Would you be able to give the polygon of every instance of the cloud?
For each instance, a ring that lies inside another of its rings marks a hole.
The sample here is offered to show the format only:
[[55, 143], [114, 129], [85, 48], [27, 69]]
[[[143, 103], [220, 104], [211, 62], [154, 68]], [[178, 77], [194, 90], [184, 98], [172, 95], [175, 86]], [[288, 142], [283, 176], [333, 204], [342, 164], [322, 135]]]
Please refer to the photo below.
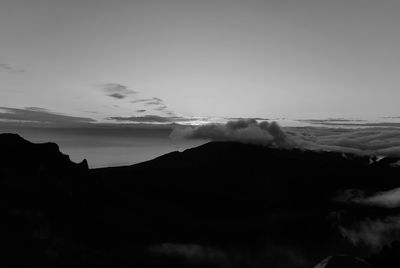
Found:
[[349, 190], [345, 191], [342, 195], [338, 197], [338, 201], [348, 203], [353, 203], [361, 205], [376, 207], [389, 208], [396, 208], [400, 207], [400, 188], [396, 188], [386, 191], [376, 192], [372, 194], [367, 194], [365, 192], [358, 190]]
[[50, 110], [46, 109], [47, 108], [35, 107], [26, 107], [23, 109], [31, 111], [42, 112], [51, 113]]
[[[166, 116], [164, 117], [177, 117], [175, 113], [168, 108], [168, 107], [162, 99], [155, 97], [151, 98], [147, 98], [134, 100], [131, 101], [132, 104], [140, 104], [146, 108], [141, 110], [145, 111], [146, 109], [151, 110], [156, 113], [160, 112]], [[171, 121], [175, 121], [177, 120], [173, 120]]]
[[365, 122], [365, 120], [360, 119], [356, 119], [338, 118], [330, 118], [326, 119], [312, 119], [298, 120], [296, 121], [311, 123], [320, 124], [332, 122]]
[[152, 100], [150, 99], [138, 99], [136, 100], [132, 100], [131, 103], [133, 104], [146, 102]]
[[96, 120], [90, 118], [82, 117], [77, 117], [71, 116], [55, 113], [43, 108], [37, 107], [28, 107], [20, 109], [4, 107], [0, 107], [0, 119], [4, 122], [30, 123], [51, 124], [57, 124], [61, 125], [70, 124], [83, 124], [96, 122]]
[[391, 190], [374, 194], [374, 195], [364, 199], [365, 200], [360, 200], [361, 203], [384, 207], [393, 208], [400, 207], [400, 188], [396, 188]]
[[130, 95], [137, 93], [137, 92], [128, 88], [127, 86], [115, 83], [107, 83], [105, 84], [100, 85], [100, 86], [101, 89], [106, 92], [107, 96], [117, 99], [123, 99], [129, 96]]
[[300, 147], [307, 149], [337, 151], [347, 152], [359, 154], [373, 154], [394, 157], [400, 157], [400, 129], [394, 128], [375, 128], [353, 129], [313, 128], [309, 127], [307, 128], [287, 128], [286, 131], [297, 144]]
[[372, 250], [377, 251], [381, 250], [384, 246], [389, 245], [393, 242], [400, 239], [400, 216], [393, 216], [382, 219], [367, 219], [356, 224], [353, 224], [352, 228], [347, 227], [339, 226], [339, 229], [342, 235], [355, 245], [363, 244], [369, 246]]
[[161, 105], [165, 106], [165, 104], [163, 100], [159, 98], [155, 97], [151, 98], [138, 99], [130, 102], [134, 104], [139, 103], [144, 103], [142, 104], [150, 106], [153, 105]]
[[139, 109], [135, 111], [138, 113], [142, 113], [147, 111], [144, 109]]
[[228, 248], [221, 249], [216, 247], [208, 246], [192, 243], [163, 243], [154, 245], [149, 248], [149, 251], [156, 254], [156, 257], [169, 257], [173, 259], [178, 259], [185, 261], [188, 267], [311, 267], [313, 262], [300, 250], [291, 246], [289, 247], [276, 244], [266, 244], [264, 248], [260, 248], [255, 252], [251, 253], [241, 248]]
[[[372, 127], [399, 127], [400, 129], [400, 123], [398, 122], [367, 122], [364, 120], [357, 119], [351, 120], [353, 119], [346, 119], [340, 118], [338, 119], [321, 119], [323, 120], [317, 119], [297, 120], [297, 121], [311, 124], [316, 125], [320, 125], [336, 127], [350, 127], [354, 128], [357, 127], [361, 128]], [[395, 117], [391, 117], [390, 119], [395, 119]]]
[[132, 122], [141, 123], [145, 122], [150, 123], [170, 123], [187, 121], [190, 120], [182, 117], [170, 116], [172, 117], [166, 117], [155, 115], [146, 115], [144, 116], [140, 116], [120, 117], [110, 117], [106, 119], [111, 120], [112, 120], [120, 122]]
[[383, 117], [381, 118], [388, 119], [400, 119], [400, 116], [385, 116], [387, 117]]
[[161, 106], [155, 109], [155, 110], [160, 111], [165, 111], [168, 107], [164, 105], [162, 106]]
[[2, 63], [0, 63], [0, 69], [4, 70], [11, 73], [21, 73], [26, 71], [22, 69], [18, 69], [8, 64]]
[[171, 134], [171, 138], [177, 138], [200, 139], [222, 141], [237, 141], [247, 143], [267, 145], [275, 145], [281, 147], [291, 147], [295, 145], [290, 139], [282, 130], [276, 122], [270, 122], [264, 121], [259, 123], [254, 119], [242, 119], [234, 121], [229, 121], [225, 124], [217, 124], [215, 123], [197, 126], [176, 126]]
[[109, 94], [108, 96], [119, 99], [122, 99], [126, 97], [127, 96], [120, 93], [111, 93], [113, 94]]
[[216, 264], [217, 263], [224, 263], [228, 260], [224, 252], [218, 249], [209, 247], [205, 247], [197, 244], [182, 244], [168, 243], [165, 243], [151, 247], [150, 246], [150, 251], [158, 254], [173, 257], [181, 257], [185, 259], [190, 262], [203, 262], [201, 263], [207, 262]]
[[262, 121], [254, 119], [240, 119], [230, 121], [224, 124], [218, 123], [214, 123], [197, 126], [176, 126], [171, 134], [171, 138], [198, 139], [217, 141], [238, 141], [238, 142], [268, 145], [272, 144], [281, 147], [296, 148], [321, 151], [332, 151], [363, 155], [375, 155], [395, 158], [400, 157], [400, 129], [396, 128], [380, 127], [373, 127], [356, 129], [342, 128], [312, 127], [281, 127], [275, 122]]
[[[375, 251], [379, 251], [385, 246], [389, 245], [396, 240], [400, 240], [400, 215], [391, 215], [382, 217], [378, 217], [379, 214], [373, 214], [374, 218], [363, 218], [355, 222], [354, 221], [355, 213], [349, 213], [351, 225], [346, 221], [346, 213], [342, 212], [337, 212], [338, 217], [338, 228], [342, 235], [355, 245], [363, 244]], [[363, 190], [349, 189], [343, 192], [335, 201], [349, 204], [351, 205], [356, 204], [359, 206], [372, 207], [375, 209], [391, 209], [400, 207], [400, 188], [396, 188], [388, 191], [377, 192], [370, 194]]]
[[174, 112], [170, 111], [165, 111], [165, 114], [171, 116], [176, 116], [176, 114]]

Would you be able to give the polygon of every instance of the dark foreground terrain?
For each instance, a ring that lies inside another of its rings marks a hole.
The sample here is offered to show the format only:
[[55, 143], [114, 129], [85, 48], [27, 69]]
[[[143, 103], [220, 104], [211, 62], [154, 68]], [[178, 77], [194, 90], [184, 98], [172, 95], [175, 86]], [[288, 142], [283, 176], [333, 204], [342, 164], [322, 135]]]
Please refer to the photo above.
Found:
[[365, 243], [351, 241], [344, 236], [343, 229], [350, 230], [365, 220], [372, 221], [400, 215], [399, 208], [388, 208], [362, 205], [339, 197], [351, 192], [368, 194], [400, 187], [400, 169], [393, 164], [399, 160], [386, 158], [376, 162], [370, 158], [335, 153], [280, 149], [226, 142], [213, 142], [182, 152], [174, 152], [137, 165], [89, 170], [86, 161], [75, 164], [52, 143], [33, 144], [14, 134], [0, 134], [0, 241], [2, 248], [0, 259], [0, 267], [224, 267], [311, 268], [330, 255], [326, 262], [317, 267], [400, 267], [400, 246], [396, 241], [400, 231], [392, 230], [390, 243], [373, 250]]

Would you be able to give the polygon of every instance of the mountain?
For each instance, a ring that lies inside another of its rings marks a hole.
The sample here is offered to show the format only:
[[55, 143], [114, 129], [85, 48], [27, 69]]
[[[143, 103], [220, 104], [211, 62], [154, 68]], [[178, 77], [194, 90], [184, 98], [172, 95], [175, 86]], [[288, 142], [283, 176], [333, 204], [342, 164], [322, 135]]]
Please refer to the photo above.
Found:
[[2, 220], [0, 224], [0, 242], [4, 249], [0, 264], [6, 267], [36, 266], [47, 267], [274, 267], [312, 268], [329, 255], [346, 255], [365, 259], [378, 268], [397, 251], [389, 248], [381, 254], [370, 250], [366, 246], [355, 244], [343, 236], [343, 230], [367, 220], [398, 216], [399, 209], [363, 205], [340, 198], [351, 192], [374, 193], [399, 187], [399, 169], [392, 164], [399, 160], [374, 161], [371, 157], [328, 152], [283, 149], [230, 142], [212, 142], [181, 152], [173, 152], [149, 161], [134, 165], [89, 170], [86, 161], [78, 164], [72, 162], [53, 143], [33, 144], [14, 134], [0, 134], [0, 213]]

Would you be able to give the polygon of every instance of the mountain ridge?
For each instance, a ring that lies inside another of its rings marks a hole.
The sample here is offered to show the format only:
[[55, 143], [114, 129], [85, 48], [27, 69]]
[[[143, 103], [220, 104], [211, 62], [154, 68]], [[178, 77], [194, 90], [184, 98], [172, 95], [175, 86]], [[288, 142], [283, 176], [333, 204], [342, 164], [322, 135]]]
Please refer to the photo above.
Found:
[[[0, 244], [7, 249], [0, 263], [7, 267], [39, 264], [43, 267], [127, 267], [244, 267], [301, 268], [312, 267], [327, 256], [346, 255], [364, 258], [377, 268], [397, 254], [396, 247], [392, 247], [381, 254], [376, 254], [364, 245], [354, 244], [346, 238], [341, 230], [351, 230], [361, 222], [395, 216], [400, 213], [399, 208], [383, 208], [352, 203], [347, 198], [337, 199], [348, 191], [363, 191], [367, 195], [400, 186], [398, 178], [399, 168], [378, 161], [371, 164], [370, 157], [337, 153], [290, 150], [229, 142], [212, 142], [180, 152], [172, 152], [149, 161], [129, 166], [88, 169], [86, 161], [77, 164], [61, 153], [55, 143], [33, 144], [14, 134], [0, 134], [0, 146], [3, 150], [0, 159], [0, 215], [5, 220], [0, 223]], [[392, 237], [399, 240], [398, 233], [393, 232]]]

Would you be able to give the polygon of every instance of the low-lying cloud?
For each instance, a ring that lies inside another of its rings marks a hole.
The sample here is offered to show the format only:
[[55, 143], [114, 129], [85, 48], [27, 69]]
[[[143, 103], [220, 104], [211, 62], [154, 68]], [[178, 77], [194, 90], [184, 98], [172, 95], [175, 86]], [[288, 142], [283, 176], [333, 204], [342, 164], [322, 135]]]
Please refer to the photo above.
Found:
[[377, 251], [381, 250], [385, 246], [390, 245], [392, 242], [400, 239], [400, 216], [394, 216], [392, 217], [387, 217], [383, 219], [367, 219], [356, 224], [351, 228], [340, 226], [339, 229], [343, 236], [347, 238], [351, 242], [355, 245], [359, 245], [361, 244], [369, 246], [372, 250]]
[[310, 149], [347, 152], [358, 154], [371, 154], [395, 157], [400, 157], [400, 129], [394, 128], [378, 128], [348, 129], [316, 128], [307, 127], [305, 128], [293, 128], [287, 129], [287, 133], [290, 133], [292, 139], [296, 142], [299, 147]]
[[197, 244], [184, 244], [166, 243], [156, 245], [150, 248], [150, 251], [163, 255], [172, 257], [176, 256], [177, 257], [181, 257], [185, 259], [190, 262], [200, 262], [205, 263], [203, 262], [216, 263], [222, 263], [226, 262], [226, 256], [224, 252], [218, 249], [209, 247], [205, 247]]
[[[370, 218], [363, 218], [354, 223], [343, 225], [339, 222], [338, 227], [342, 235], [355, 245], [363, 244], [375, 251], [379, 251], [385, 246], [390, 245], [393, 241], [400, 240], [400, 215], [396, 214], [386, 216]], [[335, 201], [346, 203], [351, 205], [354, 204], [366, 208], [372, 207], [375, 209], [395, 209], [400, 207], [400, 188], [396, 188], [391, 190], [372, 193], [368, 193], [362, 190], [349, 189], [342, 193]]]
[[378, 192], [368, 195], [364, 192], [359, 190], [358, 191], [354, 191], [348, 190], [339, 200], [339, 201], [373, 207], [392, 208], [400, 208], [400, 188], [396, 188], [386, 191], [382, 191]]
[[292, 142], [282, 130], [276, 122], [270, 122], [264, 121], [259, 123], [254, 119], [240, 119], [242, 120], [229, 121], [225, 124], [219, 124], [215, 123], [196, 126], [179, 126], [174, 129], [169, 137], [174, 138], [201, 139], [219, 141], [235, 141], [254, 144], [270, 145], [274, 145], [282, 147], [286, 147], [295, 145]]
[[240, 119], [230, 121], [224, 124], [219, 124], [215, 123], [196, 126], [176, 126], [171, 134], [171, 138], [198, 139], [217, 141], [236, 141], [246, 143], [265, 145], [273, 145], [286, 148], [297, 148], [315, 150], [334, 151], [364, 155], [371, 154], [395, 157], [400, 157], [400, 129], [396, 128], [382, 128], [374, 127], [358, 129], [340, 128], [304, 127], [280, 127], [276, 122], [260, 121], [253, 119]]
[[[382, 127], [387, 127], [400, 128], [400, 123], [398, 122], [369, 122], [365, 120], [359, 119], [349, 119], [339, 118], [337, 119], [317, 119], [297, 120], [297, 121], [305, 123], [307, 123], [318, 126], [337, 127], [344, 127], [359, 128]], [[383, 117], [386, 119], [395, 119], [398, 117]]]

